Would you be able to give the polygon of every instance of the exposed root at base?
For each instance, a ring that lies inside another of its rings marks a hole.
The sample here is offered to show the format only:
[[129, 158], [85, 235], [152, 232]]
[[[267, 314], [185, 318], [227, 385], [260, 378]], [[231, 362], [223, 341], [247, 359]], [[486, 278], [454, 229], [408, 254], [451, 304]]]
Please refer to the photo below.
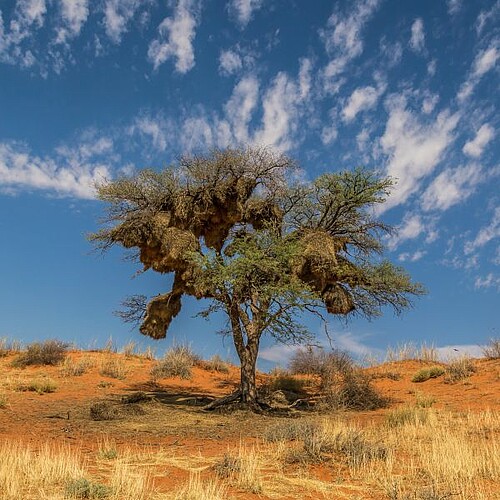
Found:
[[227, 409], [229, 411], [240, 409], [250, 410], [256, 413], [262, 413], [273, 409], [267, 403], [260, 401], [242, 401], [242, 394], [240, 388], [238, 390], [224, 397], [215, 400], [203, 407], [203, 411], [211, 411], [223, 408]]

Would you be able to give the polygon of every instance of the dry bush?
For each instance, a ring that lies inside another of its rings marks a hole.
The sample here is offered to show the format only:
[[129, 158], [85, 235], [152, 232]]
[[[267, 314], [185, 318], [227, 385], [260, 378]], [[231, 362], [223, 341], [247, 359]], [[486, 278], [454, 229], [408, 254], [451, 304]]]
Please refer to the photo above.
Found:
[[264, 433], [264, 439], [270, 442], [275, 442], [296, 440], [308, 433], [312, 433], [317, 426], [318, 425], [308, 421], [286, 421], [271, 426], [266, 429]]
[[212, 469], [219, 478], [227, 479], [232, 477], [238, 473], [241, 469], [241, 461], [239, 457], [229, 453], [225, 453], [222, 458], [215, 463], [212, 467]]
[[303, 394], [306, 383], [304, 380], [287, 374], [285, 371], [271, 378], [269, 382], [269, 390], [274, 391], [282, 391], [291, 392], [297, 394]]
[[12, 361], [12, 366], [22, 368], [32, 365], [56, 365], [62, 362], [66, 356], [66, 351], [69, 346], [68, 344], [58, 340], [46, 340], [42, 342], [35, 342], [27, 346], [26, 351], [21, 353]]
[[110, 357], [105, 359], [101, 361], [99, 368], [99, 373], [100, 375], [122, 380], [126, 378], [128, 371], [125, 364], [123, 360]]
[[387, 379], [395, 381], [397, 381], [401, 380], [402, 376], [403, 375], [399, 372], [389, 371], [385, 371], [381, 372], [378, 372], [370, 374], [370, 378], [371, 380], [382, 379]]
[[344, 374], [340, 380], [332, 380], [325, 376], [321, 383], [324, 395], [320, 406], [324, 409], [336, 409], [363, 410], [373, 410], [386, 407], [388, 403], [388, 399], [381, 395], [371, 383], [370, 378], [357, 369]]
[[168, 350], [165, 355], [151, 370], [151, 375], [153, 379], [173, 377], [179, 377], [183, 379], [190, 379], [192, 375], [192, 369], [200, 360], [199, 356], [194, 353], [190, 346], [184, 345], [177, 345]]
[[4, 337], [0, 339], [0, 358], [5, 357], [10, 354], [14, 352], [18, 352], [21, 351], [22, 347], [21, 343], [19, 341], [15, 340], [9, 340], [8, 338]]
[[13, 390], [21, 392], [35, 392], [39, 394], [52, 393], [57, 390], [57, 385], [52, 379], [48, 378], [38, 378], [33, 380], [25, 381], [19, 381], [13, 385]]
[[484, 356], [488, 359], [499, 359], [500, 357], [500, 338], [491, 338], [486, 346], [483, 346], [482, 351]]
[[207, 370], [216, 372], [221, 373], [229, 373], [229, 366], [217, 353], [208, 360], [203, 363], [204, 368]]
[[8, 400], [5, 394], [0, 394], [0, 409], [3, 409], [7, 407], [8, 405]]
[[418, 383], [426, 381], [432, 378], [436, 378], [444, 374], [445, 374], [445, 370], [439, 366], [433, 366], [433, 367], [421, 369], [412, 377], [412, 382]]
[[61, 374], [64, 376], [80, 376], [87, 372], [91, 368], [96, 364], [93, 359], [89, 357], [83, 357], [79, 360], [75, 360], [68, 356], [64, 360], [63, 364], [61, 368]]
[[351, 370], [354, 364], [348, 353], [336, 349], [328, 352], [318, 348], [306, 347], [297, 350], [292, 357], [289, 366], [291, 374], [305, 374], [322, 376], [326, 372], [337, 372], [344, 373]]
[[209, 480], [203, 481], [197, 473], [190, 475], [188, 483], [175, 493], [174, 500], [226, 500], [226, 490], [225, 486], [217, 481]]
[[104, 421], [113, 420], [118, 417], [118, 411], [115, 405], [109, 402], [105, 401], [99, 401], [92, 404], [89, 410], [90, 416], [91, 419], [97, 421]]
[[129, 342], [123, 346], [122, 352], [125, 356], [125, 357], [129, 358], [134, 356], [137, 355], [137, 343], [133, 341]]
[[446, 366], [445, 382], [451, 384], [456, 383], [465, 379], [469, 377], [476, 372], [476, 368], [471, 358], [466, 356], [462, 356], [448, 363], [447, 368]]

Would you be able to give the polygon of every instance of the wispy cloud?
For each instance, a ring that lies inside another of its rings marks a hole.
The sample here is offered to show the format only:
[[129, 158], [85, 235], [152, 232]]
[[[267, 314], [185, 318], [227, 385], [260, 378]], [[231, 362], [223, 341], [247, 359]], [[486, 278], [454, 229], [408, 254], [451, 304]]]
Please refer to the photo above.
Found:
[[477, 158], [481, 156], [485, 148], [488, 144], [495, 136], [495, 129], [488, 124], [483, 124], [479, 129], [476, 134], [475, 138], [465, 144], [463, 148], [463, 152], [467, 155], [472, 157]]
[[472, 253], [478, 249], [484, 246], [491, 241], [499, 237], [500, 237], [500, 207], [496, 207], [492, 219], [489, 224], [480, 229], [476, 236], [473, 240], [469, 241], [465, 244], [464, 251], [467, 256]]
[[99, 156], [109, 152], [113, 145], [109, 140], [103, 139], [95, 143], [83, 144], [76, 148], [61, 148], [54, 158], [32, 155], [25, 146], [14, 143], [0, 143], [0, 189], [4, 192], [15, 193], [21, 190], [40, 190], [64, 196], [72, 196], [77, 198], [90, 199], [95, 197], [95, 183], [111, 177], [108, 165], [103, 161], [99, 161]]
[[475, 163], [456, 168], [450, 168], [446, 169], [437, 176], [423, 194], [422, 201], [422, 207], [425, 211], [436, 210], [446, 210], [455, 204], [464, 202], [474, 191], [479, 182], [483, 179], [481, 166]]
[[448, 110], [441, 111], [434, 120], [420, 119], [407, 106], [406, 100], [402, 95], [390, 97], [387, 103], [389, 115], [384, 133], [380, 140], [381, 149], [387, 156], [387, 173], [398, 181], [396, 187], [387, 201], [380, 210], [387, 210], [403, 203], [419, 188], [421, 180], [433, 172], [437, 165], [441, 162], [447, 149], [451, 146], [455, 139], [454, 132], [460, 119], [458, 113], [452, 113]]
[[425, 35], [424, 26], [422, 18], [417, 18], [413, 23], [411, 29], [411, 36], [409, 44], [412, 50], [417, 53], [422, 53], [425, 48]]
[[333, 57], [328, 63], [324, 69], [324, 73], [326, 90], [330, 92], [337, 92], [342, 82], [340, 78], [349, 63], [363, 52], [363, 41], [361, 33], [364, 27], [369, 21], [380, 4], [380, 0], [358, 0], [349, 5], [348, 12], [342, 12], [335, 10], [328, 20], [327, 27], [319, 33], [324, 41], [326, 52]]
[[241, 27], [245, 27], [251, 20], [255, 12], [260, 9], [263, 3], [263, 0], [230, 0], [228, 7], [230, 14], [235, 17], [236, 21]]
[[500, 290], [500, 276], [490, 273], [483, 277], [479, 276], [475, 279], [474, 286], [476, 289], [480, 289], [484, 288], [486, 289], [491, 288], [495, 288]]
[[179, 0], [172, 17], [166, 17], [158, 27], [158, 37], [150, 43], [148, 51], [148, 57], [156, 69], [169, 59], [174, 58], [176, 71], [180, 73], [186, 73], [195, 66], [195, 61], [193, 43], [196, 34], [196, 30], [199, 20], [199, 4], [197, 0]]
[[356, 88], [352, 93], [342, 111], [342, 118], [344, 122], [351, 122], [361, 112], [369, 110], [375, 107], [379, 99], [386, 89], [386, 84], [384, 80], [379, 80], [377, 87], [370, 86], [360, 87]]
[[144, 5], [149, 4], [151, 0], [106, 0], [104, 6], [104, 24], [106, 33], [113, 43], [118, 44], [121, 42], [122, 37], [128, 30], [129, 24], [134, 17], [139, 8]]
[[70, 38], [78, 36], [89, 15], [89, 0], [61, 0], [60, 7], [60, 13], [62, 22], [62, 26], [57, 27], [57, 34], [56, 43], [65, 43]]
[[475, 88], [486, 73], [494, 68], [499, 55], [498, 44], [498, 40], [494, 39], [486, 49], [480, 51], [476, 56], [468, 76], [462, 85], [457, 95], [458, 102], [463, 102], [471, 96]]
[[388, 247], [391, 251], [395, 249], [405, 241], [415, 239], [421, 235], [426, 229], [426, 225], [419, 214], [406, 214], [402, 222], [396, 229], [395, 234], [391, 235], [388, 240]]
[[449, 14], [453, 16], [459, 13], [462, 8], [462, 0], [447, 0], [447, 5]]
[[406, 252], [402, 253], [398, 256], [398, 260], [402, 262], [415, 262], [419, 260], [425, 256], [427, 252], [422, 250], [418, 250], [414, 252]]

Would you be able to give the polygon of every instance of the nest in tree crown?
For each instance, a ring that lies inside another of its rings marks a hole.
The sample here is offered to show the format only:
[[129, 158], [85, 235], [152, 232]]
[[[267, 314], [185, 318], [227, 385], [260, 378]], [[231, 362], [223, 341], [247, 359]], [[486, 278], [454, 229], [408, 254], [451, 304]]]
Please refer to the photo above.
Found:
[[173, 318], [177, 316], [181, 309], [181, 298], [182, 294], [172, 292], [162, 295], [160, 295], [151, 300], [147, 306], [144, 320], [140, 327], [141, 333], [155, 339], [165, 338], [169, 326]]

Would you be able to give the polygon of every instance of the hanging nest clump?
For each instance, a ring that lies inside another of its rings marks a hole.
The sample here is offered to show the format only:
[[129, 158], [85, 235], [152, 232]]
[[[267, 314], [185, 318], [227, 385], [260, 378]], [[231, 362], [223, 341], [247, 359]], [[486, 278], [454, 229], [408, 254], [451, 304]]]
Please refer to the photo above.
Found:
[[343, 285], [338, 283], [330, 285], [322, 292], [321, 296], [328, 313], [333, 314], [347, 314], [353, 311], [355, 308], [354, 302], [350, 293]]
[[302, 249], [300, 254], [293, 266], [294, 273], [303, 281], [308, 284], [319, 294], [329, 313], [338, 314], [348, 314], [355, 309], [353, 298], [347, 287], [339, 282], [352, 283], [351, 273], [355, 268], [340, 252], [345, 251], [347, 242], [346, 238], [337, 238], [333, 237], [323, 230], [313, 230], [301, 235], [299, 241]]
[[335, 238], [331, 236], [326, 232], [321, 230], [307, 232], [301, 236], [299, 241], [302, 248], [300, 256], [294, 266], [294, 272], [300, 279], [309, 284], [317, 291], [322, 292], [329, 284], [338, 281], [335, 272], [339, 265], [338, 253], [346, 248], [346, 240], [342, 238]]
[[243, 220], [253, 226], [257, 230], [261, 230], [268, 224], [279, 224], [283, 218], [283, 212], [272, 200], [256, 198], [252, 198], [247, 202], [243, 216]]
[[166, 294], [157, 296], [150, 301], [147, 306], [144, 320], [140, 327], [141, 333], [155, 339], [165, 338], [169, 326], [173, 318], [177, 316], [181, 309], [181, 295], [183, 294], [172, 292]]

